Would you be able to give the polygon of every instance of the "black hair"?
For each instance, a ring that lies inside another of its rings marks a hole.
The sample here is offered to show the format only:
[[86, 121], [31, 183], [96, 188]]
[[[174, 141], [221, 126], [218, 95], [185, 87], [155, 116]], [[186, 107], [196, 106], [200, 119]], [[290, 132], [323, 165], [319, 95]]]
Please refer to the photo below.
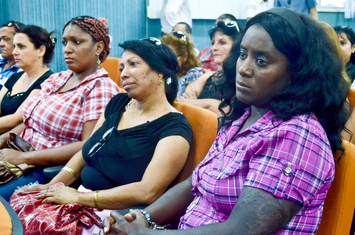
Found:
[[45, 64], [49, 64], [54, 56], [55, 41], [54, 37], [52, 40], [51, 36], [54, 32], [49, 33], [46, 29], [37, 26], [31, 25], [26, 25], [18, 29], [16, 29], [16, 33], [22, 33], [27, 35], [30, 41], [34, 46], [37, 50], [38, 49], [43, 45], [46, 49], [45, 53], [43, 57], [43, 61]]
[[219, 20], [229, 19], [229, 20], [237, 22], [237, 21], [236, 17], [231, 14], [226, 13], [221, 15], [216, 19]]
[[[26, 26], [23, 23], [15, 21], [9, 21], [7, 22], [6, 22], [0, 26], [0, 28], [7, 27], [14, 27], [15, 31], [24, 26]], [[15, 35], [15, 32], [14, 33]]]
[[139, 56], [154, 70], [158, 72], [163, 74], [163, 78], [164, 80], [166, 97], [170, 104], [173, 104], [176, 98], [178, 89], [177, 75], [179, 71], [179, 67], [176, 56], [172, 50], [166, 45], [161, 43], [159, 39], [149, 39], [126, 41], [118, 45], [125, 50], [129, 50], [133, 52]]
[[[232, 38], [233, 40], [236, 39], [239, 33], [239, 25], [238, 28], [234, 26], [232, 27], [227, 26], [228, 22], [229, 24], [230, 22], [219, 21], [209, 32], [210, 39], [212, 40], [216, 32], [220, 32]], [[231, 21], [234, 22], [237, 24], [237, 22], [235, 21]]]
[[187, 34], [191, 34], [192, 33], [192, 29], [190, 25], [188, 23], [184, 22], [179, 22], [175, 25], [180, 24], [186, 25], [185, 26], [186, 32]]
[[339, 57], [334, 54], [335, 49], [332, 42], [321, 25], [306, 16], [296, 13], [303, 22], [305, 29], [305, 34], [307, 39], [302, 46], [294, 30], [286, 20], [275, 14], [266, 12], [262, 12], [249, 20], [245, 28], [240, 34], [223, 66], [224, 72], [224, 81], [218, 86], [224, 93], [224, 97], [219, 108], [229, 106], [230, 108], [229, 112], [224, 113], [223, 122], [227, 125], [240, 117], [244, 110], [248, 105], [242, 103], [235, 98], [235, 89], [236, 62], [239, 56], [241, 42], [245, 33], [251, 26], [256, 25], [263, 28], [270, 36], [276, 49], [287, 57], [288, 63], [288, 70], [290, 74], [290, 82], [286, 88], [279, 94], [273, 97], [269, 104], [269, 108], [274, 114], [274, 119], [285, 120], [290, 120], [294, 115], [314, 113], [327, 134], [329, 140], [333, 151], [338, 149], [343, 150], [341, 146], [341, 137], [340, 133], [343, 129], [350, 115], [351, 108], [349, 104], [346, 100], [349, 90], [349, 86], [342, 76], [342, 62]]
[[[355, 34], [351, 27], [343, 26], [335, 26], [334, 29], [338, 35], [342, 33], [346, 35], [352, 46], [355, 45]], [[352, 53], [350, 59], [351, 60], [347, 63], [355, 64], [355, 53]]]

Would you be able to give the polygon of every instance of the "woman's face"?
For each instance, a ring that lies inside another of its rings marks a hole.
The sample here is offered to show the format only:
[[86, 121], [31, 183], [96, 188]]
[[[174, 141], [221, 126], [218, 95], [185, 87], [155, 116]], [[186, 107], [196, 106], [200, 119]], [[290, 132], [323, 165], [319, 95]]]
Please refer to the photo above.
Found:
[[87, 33], [77, 25], [73, 24], [74, 25], [68, 25], [65, 29], [63, 33], [62, 39], [63, 47], [63, 51], [65, 62], [68, 68], [69, 69], [77, 73], [79, 73], [90, 70], [96, 69], [98, 65], [97, 64], [98, 57], [101, 53], [98, 47], [98, 43], [94, 43], [93, 38]]
[[339, 33], [338, 36], [340, 43], [343, 54], [344, 62], [345, 64], [349, 62], [351, 57], [351, 54], [354, 53], [355, 49], [355, 45], [351, 45], [351, 43], [346, 34], [344, 33]]
[[233, 39], [227, 35], [226, 35], [221, 32], [216, 32], [212, 38], [211, 42], [212, 44], [212, 52], [215, 64], [222, 65], [224, 61], [227, 57], [232, 47], [233, 43]]
[[236, 95], [238, 99], [244, 103], [251, 105], [258, 108], [267, 108], [271, 98], [285, 89], [289, 82], [289, 74], [287, 68], [288, 61], [286, 57], [276, 49], [270, 36], [264, 29], [264, 28], [253, 25], [247, 31], [242, 39], [240, 51], [240, 56], [237, 61], [236, 86]]
[[176, 48], [170, 45], [168, 47], [173, 50], [173, 51], [175, 54], [176, 55], [179, 67], [180, 67], [180, 69], [183, 64], [184, 63], [185, 63], [187, 59], [187, 55], [185, 53], [185, 55], [180, 53], [179, 54], [177, 49], [176, 51]]
[[45, 51], [44, 46], [42, 46], [38, 49], [35, 48], [33, 43], [32, 43], [27, 35], [23, 33], [16, 33], [15, 37], [14, 38], [14, 49], [12, 53], [14, 57], [15, 62], [18, 67], [23, 69], [26, 70], [26, 68], [30, 68], [35, 65], [39, 66], [40, 62], [42, 62], [42, 57]]
[[124, 89], [131, 98], [138, 99], [144, 99], [145, 96], [149, 96], [151, 92], [156, 92], [157, 88], [160, 84], [158, 73], [154, 70], [139, 56], [133, 52], [129, 50], [125, 50], [122, 55], [121, 60], [120, 68], [121, 72], [121, 81]]

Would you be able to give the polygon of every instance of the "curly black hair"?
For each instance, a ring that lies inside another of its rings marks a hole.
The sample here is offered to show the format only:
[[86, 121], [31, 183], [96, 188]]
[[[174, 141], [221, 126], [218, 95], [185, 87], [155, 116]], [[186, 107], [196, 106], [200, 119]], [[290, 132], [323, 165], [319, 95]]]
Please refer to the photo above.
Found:
[[[223, 64], [224, 74], [223, 81], [218, 81], [217, 87], [222, 92], [223, 98], [219, 109], [224, 115], [222, 124], [227, 125], [241, 116], [248, 105], [241, 103], [236, 97], [235, 76], [236, 78], [236, 63], [239, 56], [241, 42], [246, 31], [253, 25], [257, 25], [265, 29], [272, 39], [275, 48], [287, 57], [288, 61], [288, 70], [290, 74], [290, 82], [283, 92], [273, 97], [269, 104], [269, 109], [275, 114], [274, 119], [289, 120], [294, 116], [301, 114], [314, 113], [326, 132], [333, 151], [338, 149], [342, 150], [340, 133], [344, 126], [350, 115], [351, 108], [346, 99], [349, 92], [349, 86], [342, 76], [342, 62], [339, 57], [334, 55], [334, 46], [322, 26], [308, 17], [296, 13], [302, 21], [305, 27], [305, 34], [306, 38], [305, 42], [301, 43], [296, 33], [292, 27], [288, 22], [278, 15], [266, 12], [262, 12], [249, 20], [235, 42], [231, 50], [230, 55]], [[221, 108], [228, 106], [230, 110], [225, 114]]]

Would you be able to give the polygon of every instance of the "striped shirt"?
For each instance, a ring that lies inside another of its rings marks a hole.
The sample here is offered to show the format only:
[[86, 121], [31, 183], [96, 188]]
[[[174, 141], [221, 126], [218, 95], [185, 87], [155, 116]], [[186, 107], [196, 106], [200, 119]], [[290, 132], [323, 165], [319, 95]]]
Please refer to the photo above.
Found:
[[227, 220], [242, 191], [245, 186], [254, 187], [268, 192], [278, 198], [288, 200], [303, 206], [292, 219], [278, 234], [315, 234], [320, 223], [326, 194], [334, 178], [335, 168], [334, 159], [326, 133], [314, 114], [298, 115], [287, 121], [280, 121], [276, 120], [272, 123], [273, 113], [269, 111], [255, 123], [242, 132], [238, 133], [244, 123], [251, 114], [248, 108], [244, 115], [229, 126], [222, 127], [218, 134], [216, 139], [205, 159], [195, 168], [192, 178], [193, 187], [192, 192], [195, 198], [188, 208], [186, 213], [180, 220], [179, 229], [185, 229], [219, 222], [223, 222]]
[[73, 72], [69, 70], [51, 75], [46, 81], [41, 84], [41, 92], [30, 99], [24, 104], [23, 115], [24, 123], [26, 127], [22, 133], [22, 137], [31, 143], [36, 150], [58, 147], [81, 140], [84, 123], [91, 120], [97, 120], [112, 97], [116, 95], [120, 91], [117, 85], [108, 77], [108, 73], [102, 68], [87, 77], [76, 86], [68, 90], [62, 92], [58, 91], [72, 76]]
[[22, 69], [18, 68], [15, 64], [8, 68], [4, 70], [4, 67], [7, 63], [7, 59], [3, 58], [1, 59], [0, 60], [0, 89], [2, 88], [5, 83], [8, 79], [9, 78], [15, 73], [19, 72], [21, 70], [22, 72]]

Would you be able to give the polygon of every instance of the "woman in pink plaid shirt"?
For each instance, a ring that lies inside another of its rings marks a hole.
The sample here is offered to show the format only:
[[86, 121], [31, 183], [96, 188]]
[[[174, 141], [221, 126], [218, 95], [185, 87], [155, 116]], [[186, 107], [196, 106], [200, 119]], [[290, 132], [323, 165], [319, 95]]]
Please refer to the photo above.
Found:
[[[315, 234], [321, 219], [325, 197], [334, 178], [334, 158], [332, 152], [338, 149], [342, 150], [340, 132], [349, 116], [350, 107], [346, 100], [350, 88], [342, 76], [342, 63], [330, 39], [322, 27], [310, 18], [283, 8], [275, 8], [259, 14], [249, 20], [224, 67], [225, 78], [220, 87], [224, 97], [220, 109], [229, 105], [230, 111], [224, 115], [223, 124], [212, 147], [204, 160], [195, 168], [192, 177], [171, 189], [145, 210], [133, 210], [124, 216], [114, 212], [103, 222], [101, 234], [288, 234]], [[180, 218], [179, 230], [171, 231], [158, 231], [153, 229], [164, 228], [155, 224], [167, 224]]]
[[[92, 17], [84, 16], [71, 19], [64, 27], [62, 38], [64, 59], [69, 70], [51, 75], [41, 86], [41, 91], [26, 102], [23, 109], [23, 123], [10, 131], [19, 134], [26, 140], [30, 142], [37, 151], [27, 152], [20, 152], [10, 149], [0, 149], [0, 159], [15, 165], [26, 163], [37, 166], [29, 175], [22, 176], [0, 187], [0, 194], [7, 200], [18, 186], [23, 186], [31, 182], [46, 183], [41, 167], [48, 166], [63, 165], [77, 152], [81, 149], [85, 141], [89, 138], [98, 119], [112, 97], [120, 91], [117, 85], [108, 77], [108, 73], [103, 69], [99, 67], [100, 63], [105, 60], [110, 51], [109, 44], [109, 31], [106, 25]], [[0, 147], [4, 146], [9, 137], [9, 132], [0, 136]]]

